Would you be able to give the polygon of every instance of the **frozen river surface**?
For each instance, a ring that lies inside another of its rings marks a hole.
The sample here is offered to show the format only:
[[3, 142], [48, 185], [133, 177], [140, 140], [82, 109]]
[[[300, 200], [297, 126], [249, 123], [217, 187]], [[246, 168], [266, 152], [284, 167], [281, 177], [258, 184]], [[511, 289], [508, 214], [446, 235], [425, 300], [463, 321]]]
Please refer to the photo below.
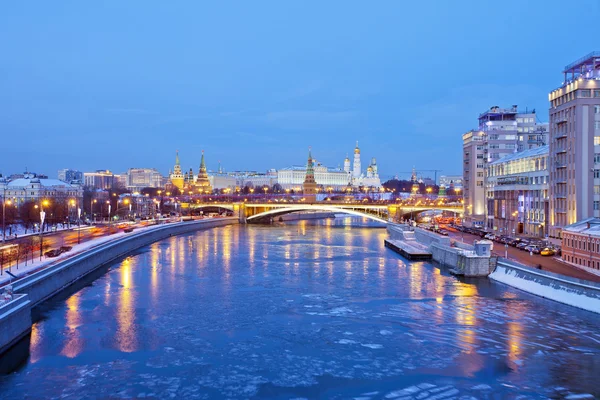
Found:
[[0, 378], [0, 399], [168, 398], [183, 399], [225, 398], [420, 399], [523, 399], [600, 397], [600, 319], [597, 315], [538, 298], [484, 279], [461, 281], [433, 265], [421, 262], [408, 262], [383, 246], [386, 230], [355, 226], [360, 220], [340, 219], [283, 226], [232, 226], [171, 238], [147, 247], [110, 267], [108, 272], [80, 290], [47, 303], [33, 329], [26, 362], [14, 372]]

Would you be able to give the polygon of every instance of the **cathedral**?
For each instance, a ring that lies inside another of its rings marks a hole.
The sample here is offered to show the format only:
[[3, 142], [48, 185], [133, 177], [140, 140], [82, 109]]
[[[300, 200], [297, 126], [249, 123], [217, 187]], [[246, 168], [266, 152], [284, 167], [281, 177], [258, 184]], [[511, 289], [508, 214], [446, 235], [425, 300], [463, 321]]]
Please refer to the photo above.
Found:
[[381, 183], [379, 178], [378, 169], [375, 158], [371, 158], [371, 162], [366, 169], [366, 174], [361, 171], [361, 158], [360, 149], [357, 142], [354, 150], [353, 169], [350, 171], [350, 160], [347, 156], [344, 162], [344, 171], [349, 175], [349, 185], [356, 187], [362, 186], [365, 187], [381, 187]]
[[191, 191], [195, 193], [212, 193], [212, 188], [209, 179], [205, 163], [204, 154], [204, 150], [202, 153], [198, 174], [196, 175], [191, 168], [188, 172], [184, 173], [182, 171], [178, 152], [177, 150], [175, 165], [173, 171], [169, 175], [171, 184], [184, 193]]

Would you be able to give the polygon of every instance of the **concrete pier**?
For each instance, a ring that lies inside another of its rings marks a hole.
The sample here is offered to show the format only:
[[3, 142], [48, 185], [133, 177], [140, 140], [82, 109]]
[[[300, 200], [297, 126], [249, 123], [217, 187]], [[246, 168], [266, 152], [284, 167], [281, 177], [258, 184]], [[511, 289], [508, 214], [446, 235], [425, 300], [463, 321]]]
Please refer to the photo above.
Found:
[[389, 239], [384, 240], [385, 246], [391, 249], [400, 254], [404, 257], [410, 260], [429, 260], [432, 258], [432, 254], [425, 248], [421, 246], [417, 245], [412, 245], [404, 241]]

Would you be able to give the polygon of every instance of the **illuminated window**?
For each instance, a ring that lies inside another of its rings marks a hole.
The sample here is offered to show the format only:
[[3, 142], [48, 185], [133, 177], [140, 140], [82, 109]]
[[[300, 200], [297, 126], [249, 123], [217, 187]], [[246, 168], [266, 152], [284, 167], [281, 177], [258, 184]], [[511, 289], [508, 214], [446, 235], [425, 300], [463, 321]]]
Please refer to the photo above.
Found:
[[600, 136], [594, 136], [594, 145], [600, 145]]

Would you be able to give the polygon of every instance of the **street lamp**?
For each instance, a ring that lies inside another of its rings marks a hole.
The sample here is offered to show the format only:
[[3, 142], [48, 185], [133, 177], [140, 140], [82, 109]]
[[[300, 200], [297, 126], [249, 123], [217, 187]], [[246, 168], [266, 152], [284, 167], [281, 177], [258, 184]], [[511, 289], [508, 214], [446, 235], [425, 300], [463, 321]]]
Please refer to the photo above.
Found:
[[267, 201], [267, 195], [268, 187], [264, 187], [263, 189], [265, 193], [265, 201]]
[[93, 208], [93, 204], [97, 203], [97, 199], [91, 199], [90, 202], [90, 220], [93, 224], [94, 219]]
[[81, 211], [82, 211], [80, 207], [78, 209], [77, 207], [78, 221], [77, 219], [78, 225], [78, 244], [80, 244], [80, 231], [81, 233], [80, 227], [81, 215]]
[[72, 215], [71, 208], [75, 206], [75, 201], [74, 199], [70, 199], [68, 203], [68, 229], [70, 229], [71, 215]]
[[5, 198], [5, 190], [2, 202], [2, 231], [3, 229], [2, 237], [2, 241], [4, 244], [5, 240], [5, 218], [6, 204], [7, 202], [9, 206], [11, 205], [11, 201], [9, 199], [8, 202]]
[[43, 246], [43, 227], [46, 214], [43, 210], [43, 206], [48, 206], [49, 203], [48, 200], [44, 200], [41, 202], [40, 211], [40, 261], [42, 260]]

